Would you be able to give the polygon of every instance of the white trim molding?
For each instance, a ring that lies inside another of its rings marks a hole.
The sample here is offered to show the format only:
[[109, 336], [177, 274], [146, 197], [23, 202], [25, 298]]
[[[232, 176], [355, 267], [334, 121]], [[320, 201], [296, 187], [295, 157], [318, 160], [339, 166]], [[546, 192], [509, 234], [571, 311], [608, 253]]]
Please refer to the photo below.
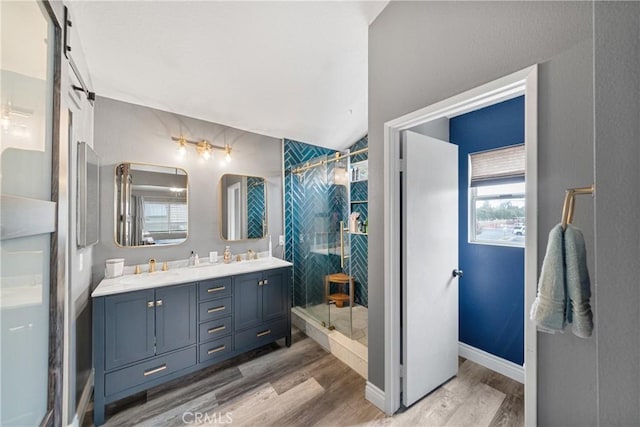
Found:
[[525, 376], [524, 367], [512, 362], [459, 341], [459, 356], [463, 357], [469, 360], [521, 383], [524, 384], [525, 380]]
[[527, 68], [384, 123], [384, 157], [383, 161], [384, 183], [384, 299], [385, 303], [384, 322], [385, 341], [384, 358], [385, 362], [384, 412], [390, 416], [400, 408], [400, 381], [401, 375], [400, 342], [401, 333], [400, 320], [401, 299], [400, 294], [400, 196], [398, 191], [400, 175], [399, 145], [402, 131], [421, 124], [466, 113], [525, 94], [526, 206], [527, 234], [533, 237], [525, 240], [525, 277], [524, 308], [525, 363], [524, 367], [525, 389], [525, 426], [537, 426], [537, 339], [535, 326], [527, 316], [529, 309], [535, 298], [537, 287], [537, 180], [537, 126], [537, 89], [538, 77], [537, 64]]
[[365, 391], [365, 398], [370, 402], [381, 410], [385, 411], [385, 393], [372, 383], [367, 380]]

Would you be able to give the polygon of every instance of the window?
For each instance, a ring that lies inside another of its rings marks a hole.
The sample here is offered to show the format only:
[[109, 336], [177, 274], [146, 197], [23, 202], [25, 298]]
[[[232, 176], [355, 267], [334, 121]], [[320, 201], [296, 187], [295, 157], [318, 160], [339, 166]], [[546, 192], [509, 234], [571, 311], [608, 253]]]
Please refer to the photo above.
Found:
[[166, 232], [182, 232], [187, 231], [187, 204], [178, 202], [149, 202], [145, 201], [144, 206], [144, 228], [145, 232], [153, 233]]
[[473, 243], [516, 246], [524, 246], [526, 233], [525, 208], [525, 183], [524, 179], [525, 157], [524, 144], [500, 149], [471, 154], [470, 158], [469, 219], [469, 241]]

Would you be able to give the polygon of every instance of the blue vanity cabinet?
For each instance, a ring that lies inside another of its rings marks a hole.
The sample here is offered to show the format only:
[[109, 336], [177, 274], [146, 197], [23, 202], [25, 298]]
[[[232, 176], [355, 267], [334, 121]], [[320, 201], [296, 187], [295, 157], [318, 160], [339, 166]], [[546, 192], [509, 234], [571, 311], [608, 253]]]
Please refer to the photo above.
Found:
[[115, 401], [215, 364], [284, 337], [287, 346], [291, 346], [291, 299], [290, 295], [291, 267], [281, 267], [263, 271], [202, 280], [187, 284], [159, 286], [155, 288], [110, 294], [100, 293], [93, 297], [93, 355], [95, 374], [94, 399], [94, 424], [98, 426], [104, 423], [106, 405]]
[[258, 347], [274, 340], [285, 337], [287, 347], [291, 345], [290, 287], [291, 279], [291, 272], [290, 267], [240, 275], [234, 277], [234, 291], [235, 345], [238, 350], [247, 350]]
[[161, 354], [196, 343], [197, 332], [196, 313], [197, 315], [196, 298], [196, 287], [192, 284], [164, 287], [155, 290], [155, 320], [156, 354]]
[[154, 329], [155, 329], [154, 290], [152, 289], [104, 297], [105, 323], [104, 331], [105, 359], [104, 369], [108, 370], [150, 357], [155, 354]]
[[197, 298], [196, 283], [121, 293], [93, 298], [93, 352], [95, 375], [94, 398], [94, 424], [99, 425], [104, 422], [104, 405], [108, 403], [161, 382], [170, 375], [196, 365], [197, 361]]
[[261, 324], [261, 290], [262, 272], [257, 272], [240, 275], [234, 277], [234, 296], [235, 330], [237, 331]]

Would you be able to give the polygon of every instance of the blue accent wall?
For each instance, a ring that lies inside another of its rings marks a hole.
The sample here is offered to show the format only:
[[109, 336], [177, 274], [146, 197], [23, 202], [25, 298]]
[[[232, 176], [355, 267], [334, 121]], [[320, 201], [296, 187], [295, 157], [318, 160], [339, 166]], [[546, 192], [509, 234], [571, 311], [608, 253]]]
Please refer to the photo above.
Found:
[[459, 341], [520, 365], [524, 364], [524, 248], [475, 244], [468, 243], [468, 155], [475, 152], [524, 143], [524, 96], [516, 98], [450, 119], [450, 141], [459, 146], [459, 265], [465, 275], [459, 282]]

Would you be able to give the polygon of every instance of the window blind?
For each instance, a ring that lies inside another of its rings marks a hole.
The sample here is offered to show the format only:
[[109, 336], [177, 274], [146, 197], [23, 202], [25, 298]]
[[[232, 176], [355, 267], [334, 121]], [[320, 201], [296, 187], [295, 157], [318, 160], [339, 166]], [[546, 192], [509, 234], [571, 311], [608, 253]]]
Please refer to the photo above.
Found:
[[499, 184], [511, 182], [523, 181], [525, 176], [525, 147], [524, 144], [470, 154], [470, 161], [471, 173], [470, 184], [472, 187], [491, 184]]

